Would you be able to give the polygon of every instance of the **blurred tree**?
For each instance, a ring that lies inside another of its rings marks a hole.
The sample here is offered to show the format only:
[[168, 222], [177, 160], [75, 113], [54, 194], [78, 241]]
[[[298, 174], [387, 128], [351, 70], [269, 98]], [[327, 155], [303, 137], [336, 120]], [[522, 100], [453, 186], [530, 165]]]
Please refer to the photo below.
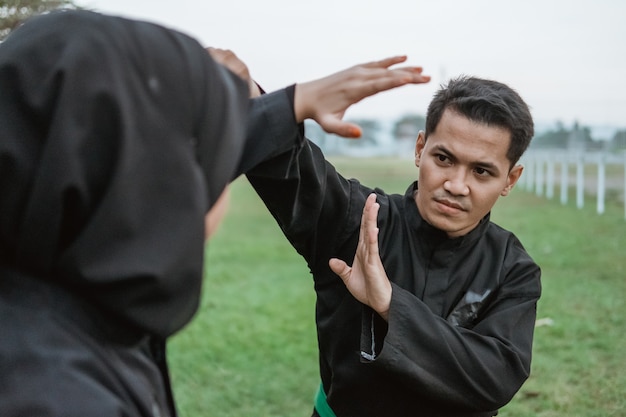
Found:
[[566, 128], [561, 122], [557, 122], [556, 128], [547, 130], [539, 134], [532, 140], [531, 144], [532, 148], [567, 149], [571, 151], [592, 150], [602, 148], [604, 142], [593, 139], [591, 128], [587, 126], [582, 126], [576, 121], [571, 129]]
[[419, 131], [425, 129], [425, 123], [426, 121], [424, 116], [416, 114], [410, 114], [402, 117], [397, 121], [395, 123], [393, 128], [392, 135], [395, 140], [407, 140], [414, 142], [417, 137]]
[[426, 120], [424, 116], [417, 114], [407, 114], [396, 121], [393, 126], [391, 134], [393, 139], [395, 142], [395, 151], [398, 156], [406, 157], [408, 155], [413, 155], [416, 141], [419, 131], [425, 129]]
[[557, 122], [557, 125], [555, 129], [551, 129], [544, 132], [535, 137], [531, 142], [531, 146], [539, 148], [559, 148], [563, 149], [567, 148], [570, 138], [572, 132], [564, 127], [564, 126], [561, 122]]
[[611, 149], [616, 150], [626, 150], [626, 130], [618, 130], [614, 135], [611, 141]]
[[81, 9], [71, 0], [0, 0], [0, 41], [6, 38], [11, 31], [19, 26], [23, 21], [32, 16], [45, 13], [53, 10], [65, 8], [68, 9]]
[[585, 126], [580, 126], [578, 122], [576, 121], [573, 128], [568, 140], [568, 149], [573, 150], [588, 150], [598, 148], [598, 144], [594, 143], [594, 139], [592, 137], [590, 128]]

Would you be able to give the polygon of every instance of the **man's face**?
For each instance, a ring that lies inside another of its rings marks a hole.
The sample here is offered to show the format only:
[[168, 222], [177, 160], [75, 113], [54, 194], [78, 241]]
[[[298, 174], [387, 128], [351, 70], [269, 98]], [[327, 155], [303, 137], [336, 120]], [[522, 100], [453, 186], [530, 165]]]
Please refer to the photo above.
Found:
[[506, 129], [474, 122], [451, 110], [446, 109], [435, 131], [425, 140], [424, 132], [420, 132], [416, 144], [415, 164], [419, 167], [419, 184], [415, 200], [421, 216], [431, 225], [446, 232], [450, 238], [463, 236], [475, 228], [480, 221], [492, 208], [499, 196], [506, 196], [519, 178], [523, 168], [518, 165], [509, 171], [510, 163], [506, 156], [510, 141], [510, 132]]

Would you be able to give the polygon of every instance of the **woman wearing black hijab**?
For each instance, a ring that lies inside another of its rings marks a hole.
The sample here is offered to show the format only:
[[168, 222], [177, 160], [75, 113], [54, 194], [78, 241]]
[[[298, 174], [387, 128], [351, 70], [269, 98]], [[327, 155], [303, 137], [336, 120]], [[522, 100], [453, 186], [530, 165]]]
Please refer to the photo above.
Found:
[[299, 121], [312, 116], [328, 130], [348, 137], [355, 127], [340, 121], [346, 108], [366, 96], [407, 83], [425, 82], [418, 69], [388, 70], [389, 66], [404, 60], [395, 58], [353, 68], [318, 81], [278, 91], [250, 101], [246, 83], [211, 59], [200, 44], [188, 36], [156, 25], [88, 12], [59, 12], [30, 20], [0, 45], [0, 414], [4, 416], [175, 416], [165, 365], [164, 341], [188, 322], [196, 310], [200, 293], [204, 245], [204, 217], [232, 178], [270, 156], [300, 144]]

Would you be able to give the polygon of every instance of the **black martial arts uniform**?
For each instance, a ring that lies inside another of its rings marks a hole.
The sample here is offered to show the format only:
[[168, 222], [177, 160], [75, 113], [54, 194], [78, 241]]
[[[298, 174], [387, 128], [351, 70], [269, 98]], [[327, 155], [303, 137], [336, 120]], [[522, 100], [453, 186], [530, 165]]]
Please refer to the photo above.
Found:
[[[262, 159], [295, 147], [299, 131], [293, 115], [293, 87], [249, 101], [247, 84], [213, 60], [200, 44], [188, 36], [156, 25], [82, 11], [53, 13], [30, 20], [0, 44], [0, 416], [118, 417], [175, 415], [167, 378], [164, 354], [165, 339], [186, 325], [198, 307], [202, 277], [204, 246], [204, 217], [230, 180]], [[246, 131], [265, 133], [270, 140], [246, 140]]]
[[[278, 157], [259, 166], [248, 174], [248, 178], [273, 215], [291, 243], [306, 260], [313, 276], [317, 296], [316, 311], [321, 379], [328, 403], [338, 417], [479, 416], [491, 416], [512, 398], [529, 375], [536, 304], [540, 294], [540, 270], [513, 234], [490, 222], [488, 214], [476, 228], [463, 237], [449, 239], [444, 232], [431, 226], [420, 217], [413, 195], [418, 185], [414, 183], [404, 195], [392, 195], [365, 187], [355, 180], [346, 180], [327, 162], [318, 147], [308, 142], [285, 178], [289, 155]], [[328, 260], [335, 256], [351, 264], [355, 254], [365, 199], [374, 191], [380, 204], [378, 219], [380, 255], [393, 289], [388, 324], [369, 308], [358, 302], [329, 268]]]

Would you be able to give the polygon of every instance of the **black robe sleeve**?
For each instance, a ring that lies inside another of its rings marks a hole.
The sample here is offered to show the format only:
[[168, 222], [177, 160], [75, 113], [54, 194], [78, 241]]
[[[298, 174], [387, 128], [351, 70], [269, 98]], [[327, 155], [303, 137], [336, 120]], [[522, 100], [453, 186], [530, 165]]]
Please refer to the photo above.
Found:
[[293, 107], [293, 103], [295, 91], [295, 84], [284, 89], [269, 93], [250, 100], [247, 129], [247, 137], [240, 163], [234, 178], [248, 171], [260, 163], [284, 152], [290, 152], [294, 157], [304, 141], [303, 132], [303, 125], [296, 122]]
[[533, 335], [539, 289], [533, 288], [540, 271], [527, 265], [521, 265], [510, 273], [511, 282], [507, 283], [495, 300], [490, 303], [489, 310], [471, 329], [455, 325], [436, 315], [415, 295], [393, 283], [393, 294], [387, 324], [370, 314], [372, 326], [363, 326], [362, 345], [371, 340], [384, 340], [380, 346], [378, 356], [363, 355], [372, 366], [394, 374], [429, 398], [444, 402], [452, 407], [471, 410], [496, 410], [509, 402], [529, 376]]
[[351, 182], [341, 176], [330, 163], [326, 161], [320, 149], [312, 142], [305, 140], [295, 161], [290, 151], [285, 152], [249, 171], [247, 175], [250, 182], [264, 202], [292, 245], [307, 261], [310, 267], [319, 262], [327, 262], [333, 249], [319, 243], [336, 241], [344, 229], [342, 226], [347, 217]]

